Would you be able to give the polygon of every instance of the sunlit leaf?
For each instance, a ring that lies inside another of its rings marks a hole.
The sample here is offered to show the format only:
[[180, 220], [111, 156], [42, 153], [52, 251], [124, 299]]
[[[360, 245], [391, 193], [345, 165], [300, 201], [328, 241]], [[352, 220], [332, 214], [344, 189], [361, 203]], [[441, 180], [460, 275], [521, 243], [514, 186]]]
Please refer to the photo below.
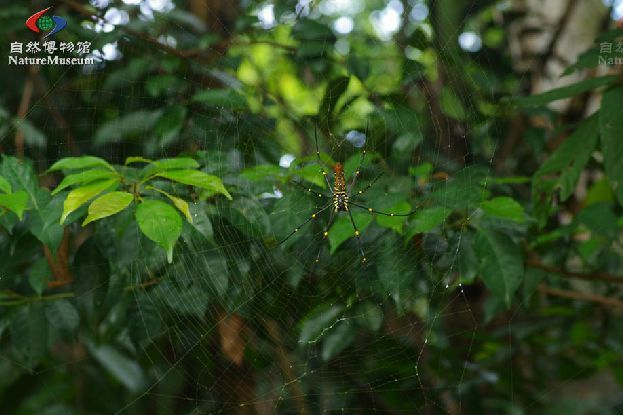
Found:
[[65, 200], [63, 210], [60, 221], [61, 225], [64, 222], [68, 215], [80, 207], [88, 201], [104, 191], [115, 186], [118, 182], [118, 180], [107, 180], [74, 189], [70, 192]]
[[16, 214], [20, 220], [22, 220], [24, 211], [25, 211], [28, 205], [28, 194], [22, 190], [17, 192], [8, 194], [0, 194], [0, 207], [5, 208]]
[[115, 191], [103, 195], [94, 200], [89, 206], [88, 211], [88, 216], [81, 225], [84, 226], [91, 222], [116, 214], [126, 208], [132, 201], [134, 197], [131, 193], [119, 191]]
[[107, 162], [103, 159], [98, 157], [90, 156], [84, 156], [80, 157], [67, 157], [60, 160], [54, 163], [48, 170], [49, 171], [67, 170], [76, 169], [83, 169], [87, 168], [92, 167], [102, 166], [114, 171], [113, 167]]
[[92, 169], [73, 174], [67, 175], [56, 188], [52, 191], [52, 195], [54, 195], [68, 187], [80, 184], [84, 185], [101, 179], [111, 179], [117, 175], [114, 171], [101, 169]]
[[201, 188], [225, 195], [229, 200], [233, 199], [224, 186], [220, 178], [216, 176], [210, 175], [198, 170], [171, 170], [156, 174], [158, 176], [184, 184]]

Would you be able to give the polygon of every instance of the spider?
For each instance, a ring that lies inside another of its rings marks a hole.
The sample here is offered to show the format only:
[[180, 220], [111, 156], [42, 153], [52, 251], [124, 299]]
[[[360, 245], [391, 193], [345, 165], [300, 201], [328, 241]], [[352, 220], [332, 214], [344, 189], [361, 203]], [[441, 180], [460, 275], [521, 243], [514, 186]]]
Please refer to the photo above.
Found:
[[[359, 165], [354, 174], [351, 183], [347, 187], [343, 165], [339, 162], [334, 165], [333, 170], [333, 187], [321, 161], [316, 130], [314, 131], [316, 150], [316, 155], [318, 163], [320, 167], [319, 171], [322, 175], [331, 194], [319, 193], [313, 189], [302, 185], [302, 184], [293, 180], [292, 182], [306, 191], [310, 193], [314, 193], [320, 198], [328, 199], [328, 202], [311, 214], [311, 216], [293, 230], [290, 234], [280, 241], [278, 245], [285, 243], [305, 225], [317, 219], [320, 214], [330, 208], [330, 213], [329, 220], [323, 230], [323, 239], [327, 239], [329, 234], [328, 230], [332, 224], [336, 216], [341, 213], [347, 213], [354, 231], [361, 257], [361, 262], [366, 263], [368, 259], [365, 254], [358, 229], [351, 212], [351, 207], [356, 207], [364, 210], [372, 214], [376, 214], [393, 217], [409, 216], [415, 213], [415, 210], [405, 214], [401, 214], [384, 212], [365, 206], [356, 202], [356, 200], [374, 185], [383, 174], [383, 171], [379, 174], [366, 186], [362, 189], [354, 192], [355, 186], [365, 159], [366, 151], [362, 149]], [[314, 262], [318, 263], [320, 258], [320, 250]]]

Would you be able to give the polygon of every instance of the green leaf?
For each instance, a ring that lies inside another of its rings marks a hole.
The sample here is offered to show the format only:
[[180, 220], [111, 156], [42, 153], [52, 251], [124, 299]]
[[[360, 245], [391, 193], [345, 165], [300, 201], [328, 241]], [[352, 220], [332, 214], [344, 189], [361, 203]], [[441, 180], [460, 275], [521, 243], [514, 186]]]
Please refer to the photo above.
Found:
[[168, 262], [172, 263], [173, 248], [182, 231], [182, 219], [172, 206], [157, 200], [148, 200], [138, 205], [136, 212], [136, 219], [140, 229], [148, 238], [164, 248], [167, 253]]
[[36, 194], [39, 188], [38, 181], [31, 162], [2, 154], [2, 164], [0, 167], [0, 173], [11, 185], [13, 189], [24, 190], [26, 191], [35, 205], [36, 207]]
[[110, 180], [102, 181], [89, 185], [75, 189], [70, 192], [65, 200], [63, 211], [60, 220], [61, 225], [64, 222], [68, 215], [80, 207], [88, 201], [104, 191], [110, 188], [118, 183], [118, 179]]
[[103, 195], [94, 200], [89, 206], [88, 211], [88, 216], [81, 225], [84, 226], [91, 222], [116, 214], [125, 209], [132, 201], [134, 197], [131, 193], [119, 191], [115, 191]]
[[521, 250], [509, 236], [498, 231], [485, 229], [481, 229], [476, 237], [475, 246], [475, 250], [479, 263], [479, 272], [485, 284], [491, 291], [493, 295], [503, 300], [507, 307], [510, 307], [513, 295], [522, 282], [524, 267], [523, 255]]
[[524, 97], [511, 98], [511, 102], [524, 107], [531, 107], [544, 105], [551, 102], [581, 94], [598, 88], [614, 84], [619, 79], [618, 76], [604, 76], [584, 80], [571, 85], [558, 88], [540, 94]]
[[497, 197], [483, 202], [482, 201], [481, 207], [487, 214], [492, 216], [510, 220], [520, 223], [524, 222], [524, 208], [516, 201], [509, 197]]
[[144, 374], [140, 366], [134, 361], [109, 345], [96, 346], [89, 344], [88, 349], [96, 360], [112, 375], [116, 378], [118, 382], [125, 386], [126, 388], [135, 393], [139, 392], [145, 385], [145, 379]]
[[620, 204], [623, 204], [623, 108], [621, 104], [623, 101], [623, 86], [618, 86], [605, 92], [602, 99], [602, 104], [600, 112], [600, 125], [602, 153], [604, 157], [604, 164], [606, 173], [611, 183], [614, 185], [615, 193]]
[[[403, 226], [408, 217], [406, 216], [399, 216], [391, 217], [383, 215], [376, 215], [376, 220], [379, 225], [393, 230], [402, 234]], [[402, 201], [388, 208], [382, 210], [387, 213], [403, 214], [407, 214], [411, 212], [411, 205], [406, 201]]]
[[446, 115], [450, 117], [461, 121], [467, 119], [468, 114], [462, 102], [461, 101], [452, 90], [452, 89], [448, 87], [444, 87], [441, 91], [439, 98], [439, 104], [442, 110]]
[[147, 186], [146, 189], [150, 189], [158, 192], [164, 195], [171, 200], [176, 207], [183, 213], [187, 220], [191, 223], [193, 222], [192, 216], [191, 216], [188, 203], [184, 200], [152, 186]]
[[[352, 224], [347, 214], [341, 214], [335, 221], [329, 230], [328, 235], [330, 247], [330, 252], [334, 253], [339, 246], [347, 240], [355, 236], [355, 232]], [[353, 219], [360, 233], [363, 233], [372, 221], [373, 220], [373, 216], [367, 213], [352, 213]]]
[[319, 119], [323, 127], [331, 125], [334, 111], [338, 100], [344, 93], [349, 85], [350, 79], [349, 77], [339, 77], [329, 82], [326, 88], [324, 96], [319, 108], [318, 113]]
[[158, 146], [165, 146], [172, 142], [178, 136], [180, 131], [182, 128], [187, 112], [186, 107], [179, 105], [173, 105], [165, 110], [160, 117], [154, 127], [154, 134], [158, 140]]
[[321, 356], [324, 361], [328, 361], [338, 354], [354, 342], [356, 335], [356, 327], [347, 320], [339, 322], [325, 337], [323, 342]]
[[59, 300], [48, 303], [46, 306], [45, 313], [47, 319], [51, 325], [61, 330], [65, 330], [71, 332], [75, 331], [78, 327], [79, 323], [79, 315], [72, 303], [66, 300]]
[[14, 118], [13, 123], [14, 127], [23, 134], [25, 143], [33, 147], [45, 148], [46, 144], [46, 137], [44, 133], [27, 120], [19, 118]]
[[303, 180], [307, 182], [311, 183], [321, 188], [326, 188], [326, 183], [321, 171], [321, 167], [316, 164], [308, 164], [299, 169], [294, 171], [296, 174], [300, 175]]
[[195, 169], [199, 167], [199, 163], [195, 160], [191, 158], [180, 157], [180, 158], [161, 159], [153, 162], [149, 165], [145, 167], [142, 176], [144, 177], [148, 177], [162, 171], [180, 169]]
[[103, 166], [110, 170], [114, 171], [114, 168], [107, 162], [103, 159], [98, 157], [90, 156], [82, 156], [80, 157], [67, 157], [60, 160], [53, 164], [48, 170], [48, 172], [53, 171], [64, 170], [79, 169], [83, 169], [91, 167]]
[[306, 344], [315, 343], [330, 329], [339, 321], [338, 317], [342, 314], [344, 307], [338, 304], [331, 305], [326, 303], [319, 305], [308, 314], [301, 323], [301, 329], [299, 339], [299, 343]]
[[37, 294], [41, 295], [44, 290], [46, 286], [47, 281], [52, 278], [52, 272], [46, 259], [42, 257], [35, 262], [30, 270], [28, 274], [28, 280], [30, 285]]
[[109, 179], [114, 177], [117, 175], [115, 171], [100, 169], [92, 169], [88, 170], [66, 176], [56, 188], [52, 191], [52, 195], [54, 195], [68, 187], [80, 184], [84, 185], [101, 179]]
[[9, 210], [16, 214], [20, 220], [22, 220], [24, 212], [28, 205], [28, 195], [25, 191], [21, 190], [15, 193], [5, 194], [0, 194], [0, 206]]
[[61, 196], [51, 198], [50, 194], [47, 190], [37, 189], [33, 202], [35, 209], [28, 214], [27, 223], [30, 232], [35, 236], [55, 254], [63, 236], [63, 227], [58, 223], [62, 213], [63, 205], [63, 201]]
[[132, 156], [126, 158], [125, 165], [133, 164], [134, 163], [152, 163], [153, 160], [149, 159], [139, 156]]
[[561, 188], [561, 193], [560, 197], [562, 201], [566, 200], [573, 192], [582, 170], [590, 158], [592, 152], [596, 145], [599, 133], [598, 122], [599, 120], [597, 116], [593, 115], [582, 122], [579, 126], [537, 171], [534, 175], [534, 181], [539, 180], [545, 176], [554, 173], [560, 173], [554, 188]]
[[232, 89], [208, 89], [195, 94], [191, 99], [192, 101], [214, 107], [227, 108], [233, 110], [244, 110], [247, 106], [247, 102], [244, 95]]
[[355, 318], [358, 323], [362, 326], [367, 328], [373, 331], [378, 331], [381, 327], [383, 322], [384, 316], [383, 309], [379, 305], [369, 301], [367, 301], [357, 306], [355, 313]]
[[4, 177], [0, 176], [0, 191], [4, 192], [5, 193], [11, 193], [12, 190], [11, 185]]
[[224, 186], [220, 178], [216, 176], [210, 175], [198, 170], [172, 170], [156, 174], [161, 177], [184, 184], [201, 188], [225, 195], [229, 200], [233, 199]]
[[405, 239], [407, 240], [411, 239], [414, 235], [421, 233], [426, 233], [431, 231], [444, 223], [448, 216], [452, 213], [451, 209], [444, 207], [433, 207], [431, 208], [423, 209], [415, 213], [413, 219], [408, 226], [408, 227]]
[[162, 110], [156, 110], [152, 111], [144, 110], [139, 110], [112, 119], [102, 124], [95, 134], [94, 143], [100, 146], [104, 144], [115, 143], [120, 142], [127, 138], [133, 138], [144, 137], [146, 132], [152, 129], [162, 114]]

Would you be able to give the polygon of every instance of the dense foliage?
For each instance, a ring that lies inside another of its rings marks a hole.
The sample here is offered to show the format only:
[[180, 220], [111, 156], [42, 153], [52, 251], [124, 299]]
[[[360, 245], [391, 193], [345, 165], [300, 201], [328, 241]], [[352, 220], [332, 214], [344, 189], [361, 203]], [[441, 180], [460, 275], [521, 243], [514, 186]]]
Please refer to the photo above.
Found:
[[[623, 326], [621, 322], [623, 270], [623, 88], [620, 65], [599, 65], [605, 44], [618, 45], [623, 34], [606, 19], [594, 45], [567, 65], [565, 85], [540, 93], [509, 51], [510, 25], [517, 18], [502, 2], [398, 1], [241, 2], [215, 1], [56, 1], [54, 12], [70, 21], [56, 41], [91, 41], [98, 63], [84, 66], [2, 66], [4, 85], [0, 105], [0, 412], [9, 414], [392, 413], [618, 414], [623, 407]], [[329, 193], [317, 156], [331, 179], [334, 164], [343, 163], [348, 184], [358, 170], [356, 190], [365, 190], [357, 202], [372, 210], [351, 208], [367, 260], [362, 264], [359, 243], [348, 215], [339, 214], [328, 230], [329, 210], [316, 214]], [[22, 22], [46, 3], [12, 2], [0, 9], [1, 45], [38, 40]], [[353, 31], [335, 21], [342, 4], [351, 4]], [[391, 32], [379, 31], [376, 23], [393, 11], [401, 23]], [[478, 48], [456, 41], [460, 33], [478, 34]], [[609, 57], [621, 56], [623, 50], [615, 47]], [[374, 211], [407, 214], [392, 217]]]

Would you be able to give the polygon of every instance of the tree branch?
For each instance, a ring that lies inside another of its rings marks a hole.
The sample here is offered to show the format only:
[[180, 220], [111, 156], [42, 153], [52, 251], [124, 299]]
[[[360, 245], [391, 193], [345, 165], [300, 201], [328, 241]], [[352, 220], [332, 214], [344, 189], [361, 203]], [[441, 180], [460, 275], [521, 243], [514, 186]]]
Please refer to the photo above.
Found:
[[611, 298], [595, 294], [555, 288], [550, 287], [544, 284], [540, 284], [538, 288], [540, 292], [547, 295], [570, 299], [593, 302], [603, 306], [619, 308], [623, 308], [623, 301], [615, 298]]
[[623, 284], [623, 276], [619, 276], [612, 274], [602, 272], [582, 273], [569, 271], [556, 267], [543, 264], [537, 259], [530, 259], [525, 263], [530, 267], [540, 269], [552, 273], [560, 275], [564, 277], [589, 281], [599, 281], [619, 284]]

